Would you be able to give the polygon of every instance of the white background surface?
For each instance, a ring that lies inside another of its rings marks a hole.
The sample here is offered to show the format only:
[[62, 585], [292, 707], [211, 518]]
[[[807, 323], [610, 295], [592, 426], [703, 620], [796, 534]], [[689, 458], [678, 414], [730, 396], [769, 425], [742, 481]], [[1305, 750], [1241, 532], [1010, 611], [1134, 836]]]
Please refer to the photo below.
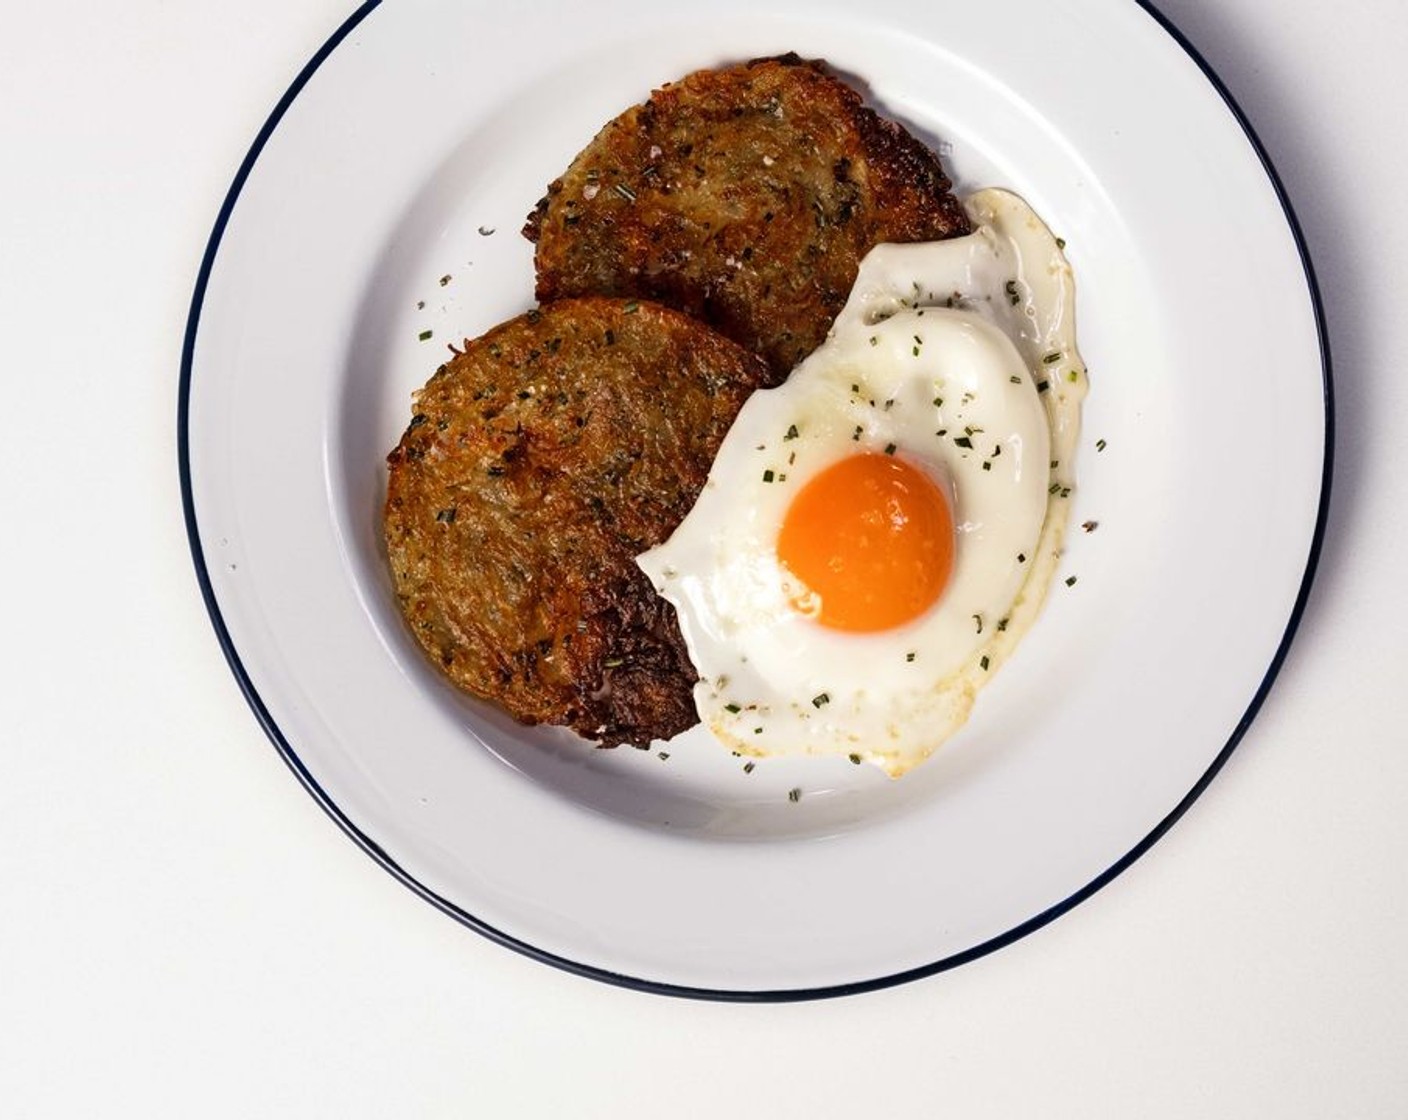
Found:
[[[1163, 8], [1217, 68], [1268, 146], [1301, 217], [1327, 302], [1339, 405], [1335, 498], [1317, 588], [1277, 687], [1231, 762], [1187, 816], [1129, 872], [1055, 924], [979, 962], [899, 989], [836, 1001], [771, 1007], [699, 1004], [629, 993], [556, 972], [487, 943], [415, 899], [346, 840], [295, 782], [250, 715], [216, 645], [192, 575], [180, 512], [174, 422], [180, 344], [191, 287], [218, 205], [249, 142], [298, 69], [351, 9], [342, 0], [24, 5], [8, 0], [0, 54], [0, 907], [0, 1114], [18, 1116], [660, 1116], [1402, 1116], [1408, 1113], [1408, 966], [1402, 948], [1408, 928], [1408, 591], [1408, 490], [1395, 431], [1408, 411], [1408, 232], [1399, 213], [1408, 185], [1401, 130], [1408, 10], [1394, 2], [1269, 6], [1254, 0], [1166, 0]], [[1195, 137], [1170, 137], [1171, 174]]]

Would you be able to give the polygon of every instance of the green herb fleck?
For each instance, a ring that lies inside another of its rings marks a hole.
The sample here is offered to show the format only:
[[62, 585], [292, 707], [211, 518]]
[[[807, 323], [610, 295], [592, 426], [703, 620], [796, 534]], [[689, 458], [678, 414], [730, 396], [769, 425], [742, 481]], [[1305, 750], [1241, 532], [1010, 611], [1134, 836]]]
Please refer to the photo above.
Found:
[[423, 342], [433, 338], [433, 330], [427, 329], [418, 333], [418, 340]]
[[452, 274], [444, 274], [439, 280], [439, 285], [443, 287], [447, 286], [452, 280]]
[[751, 774], [755, 768], [755, 763], [752, 761], [747, 761], [743, 767], [743, 772], [746, 774]]
[[906, 654], [906, 662], [910, 663], [914, 662], [916, 656], [916, 652], [911, 651]]
[[1043, 364], [1049, 365], [1059, 362], [1063, 356], [1060, 351], [1047, 353], [1042, 359]]
[[732, 714], [738, 714], [741, 712], [741, 708], [738, 704], [730, 703], [725, 706], [726, 711]]
[[1106, 441], [1102, 438], [1097, 440], [1096, 447], [1097, 452], [1103, 452], [1107, 445]]
[[973, 446], [971, 439], [966, 435], [958, 437], [953, 440], [956, 446], [967, 449], [971, 449]]
[[1087, 533], [1093, 532], [1098, 526], [1098, 522], [1093, 520], [1088, 520], [1083, 522], [1081, 528]]
[[792, 803], [796, 803], [800, 801], [803, 792], [798, 788], [795, 787], [788, 791], [788, 800]]
[[1060, 237], [1056, 237], [1055, 240], [1058, 249], [1063, 250], [1065, 249], [1067, 243], [1065, 239]]
[[1020, 298], [1017, 288], [1017, 281], [1015, 279], [1005, 282], [1004, 289], [1009, 299], [1010, 304], [1015, 305], [1020, 302]]
[[457, 507], [449, 507], [438, 511], [436, 515], [436, 521], [442, 523], [449, 524], [455, 521], [457, 514]]
[[894, 443], [890, 443], [885, 447], [884, 452], [887, 455], [893, 455], [897, 448]]
[[980, 658], [980, 666], [983, 671], [988, 671], [990, 664], [990, 658], [985, 654]]
[[992, 465], [990, 459], [988, 460], [984, 460], [981, 464], [981, 469], [985, 471], [989, 471], [992, 469]]
[[976, 624], [976, 634], [982, 634], [984, 626], [981, 614], [973, 614], [971, 617], [973, 618]]
[[855, 765], [860, 765], [862, 761], [862, 757], [857, 753], [850, 753], [848, 757], [851, 763]]
[[786, 433], [785, 432], [784, 440], [791, 440], [799, 437], [799, 430], [795, 424], [789, 426]]
[[623, 313], [628, 314], [632, 314], [637, 312], [639, 308], [639, 305], [638, 301], [632, 300], [626, 303], [623, 307]]
[[1005, 617], [998, 621], [996, 628], [998, 632], [1004, 632], [1007, 628], [1009, 619]]
[[775, 478], [775, 474], [773, 470], [769, 469], [763, 472], [762, 477], [762, 481], [766, 483], [772, 483]]
[[831, 701], [828, 693], [823, 692], [812, 699], [812, 703], [815, 708], [819, 709]]
[[1074, 586], [1077, 582], [1077, 577], [1073, 575], [1067, 578], [1064, 582], [1069, 587]]
[[635, 192], [625, 184], [617, 182], [613, 187], [616, 193], [629, 202], [635, 202], [637, 197]]
[[620, 667], [624, 662], [622, 658], [612, 658], [604, 661], [604, 667], [609, 668], [613, 668]]
[[1045, 393], [1050, 387], [1049, 382], [1044, 380], [1038, 381], [1036, 386], [1038, 393]]
[[874, 335], [869, 337], [869, 342], [871, 346], [878, 346], [878, 337]]

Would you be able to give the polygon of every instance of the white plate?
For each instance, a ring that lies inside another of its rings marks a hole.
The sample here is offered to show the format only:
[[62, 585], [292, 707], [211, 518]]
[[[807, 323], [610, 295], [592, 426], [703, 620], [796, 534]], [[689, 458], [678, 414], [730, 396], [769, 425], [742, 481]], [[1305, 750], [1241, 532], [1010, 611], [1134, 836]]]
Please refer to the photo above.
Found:
[[[717, 998], [784, 998], [859, 990], [932, 972], [984, 953], [1052, 919], [1129, 864], [1199, 793], [1251, 720], [1284, 653], [1314, 566], [1328, 484], [1328, 369], [1310, 268], [1274, 177], [1214, 80], [1151, 12], [1128, 0], [994, 0], [993, 4], [876, 6], [791, 0], [525, 6], [398, 0], [358, 11], [299, 76], [254, 144], [218, 219], [192, 305], [182, 380], [182, 462], [193, 551], [216, 629], [257, 715], [300, 778], [350, 835], [417, 892], [479, 931], [549, 962], [620, 983]], [[454, 341], [528, 307], [532, 249], [517, 230], [546, 185], [609, 117], [689, 69], [789, 50], [825, 59], [867, 83], [871, 100], [943, 149], [960, 190], [995, 184], [1021, 192], [1065, 239], [1077, 274], [1081, 346], [1092, 373], [1073, 522], [1099, 521], [1096, 533], [1073, 533], [1063, 575], [1025, 644], [981, 697], [969, 726], [935, 758], [901, 782], [844, 762], [764, 761], [750, 774], [696, 729], [657, 752], [591, 751], [560, 732], [525, 729], [446, 686], [408, 639], [393, 604], [378, 531], [385, 457], [410, 416], [410, 396]]]

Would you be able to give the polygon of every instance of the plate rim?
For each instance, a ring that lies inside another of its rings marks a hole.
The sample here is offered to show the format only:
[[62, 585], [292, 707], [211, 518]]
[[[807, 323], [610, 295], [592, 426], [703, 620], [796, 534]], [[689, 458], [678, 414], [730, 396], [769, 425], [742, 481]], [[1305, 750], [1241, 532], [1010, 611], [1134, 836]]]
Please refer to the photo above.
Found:
[[834, 998], [880, 990], [935, 975], [988, 955], [1032, 933], [1070, 911], [1123, 873], [1171, 829], [1216, 777], [1257, 716], [1278, 675], [1304, 615], [1317, 570], [1328, 521], [1332, 486], [1335, 432], [1332, 362], [1324, 305], [1301, 225], [1275, 166], [1253, 126], [1215, 69], [1152, 0], [1134, 0], [1194, 63], [1242, 130], [1272, 187], [1295, 245], [1310, 297], [1320, 358], [1324, 427], [1321, 481], [1315, 524], [1300, 584], [1283, 632], [1260, 683], [1225, 744], [1185, 796], [1135, 846], [1080, 889], [1001, 934], [937, 961], [873, 978], [815, 987], [748, 989], [698, 987], [645, 979], [577, 961], [538, 947], [493, 926], [422, 884], [349, 818], [309, 772], [262, 699], [232, 640], [214, 591], [197, 522], [190, 454], [189, 411], [196, 339], [210, 276], [232, 211], [263, 150], [288, 110], [320, 66], [383, 0], [364, 0], [334, 31], [303, 66], [268, 115], [243, 158], [224, 197], [203, 253], [192, 295], [182, 343], [177, 402], [177, 457], [184, 523], [200, 593], [224, 657], [256, 719], [287, 766], [319, 806], [357, 846], [414, 894], [490, 941], [559, 970], [626, 989], [679, 998], [725, 1002], [779, 1003]]

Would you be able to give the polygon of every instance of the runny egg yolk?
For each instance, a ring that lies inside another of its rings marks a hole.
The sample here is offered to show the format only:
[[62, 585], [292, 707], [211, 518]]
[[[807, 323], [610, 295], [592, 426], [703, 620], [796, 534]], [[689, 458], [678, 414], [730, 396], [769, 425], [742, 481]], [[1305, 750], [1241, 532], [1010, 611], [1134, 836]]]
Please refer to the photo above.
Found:
[[864, 453], [847, 457], [824, 469], [801, 488], [785, 514], [776, 545], [778, 560], [804, 589], [792, 599], [794, 606], [822, 625], [843, 631], [870, 632], [892, 628], [919, 617], [939, 599], [952, 574], [954, 555], [954, 523], [947, 496], [926, 472], [891, 454]]

